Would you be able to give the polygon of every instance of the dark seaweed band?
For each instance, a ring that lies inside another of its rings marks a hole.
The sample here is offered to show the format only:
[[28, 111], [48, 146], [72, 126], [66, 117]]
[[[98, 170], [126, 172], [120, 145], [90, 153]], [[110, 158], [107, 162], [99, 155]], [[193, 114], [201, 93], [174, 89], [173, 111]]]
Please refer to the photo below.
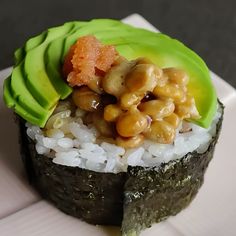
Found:
[[182, 158], [178, 160], [171, 161], [156, 168], [133, 167], [129, 167], [127, 173], [121, 173], [117, 174], [109, 173], [100, 173], [79, 168], [64, 166], [53, 163], [51, 159], [42, 155], [37, 154], [35, 148], [35, 144], [27, 135], [24, 121], [19, 119], [21, 151], [22, 156], [30, 182], [37, 188], [41, 195], [55, 204], [59, 209], [68, 214], [84, 220], [89, 223], [95, 224], [112, 225], [122, 225], [122, 231], [124, 235], [138, 235], [141, 230], [151, 226], [154, 223], [159, 222], [167, 218], [168, 216], [175, 215], [190, 204], [197, 193], [203, 182], [206, 169], [213, 156], [215, 145], [218, 139], [222, 124], [224, 106], [219, 102], [222, 112], [221, 118], [217, 124], [216, 134], [213, 138], [207, 151], [201, 154], [195, 151], [187, 154]]

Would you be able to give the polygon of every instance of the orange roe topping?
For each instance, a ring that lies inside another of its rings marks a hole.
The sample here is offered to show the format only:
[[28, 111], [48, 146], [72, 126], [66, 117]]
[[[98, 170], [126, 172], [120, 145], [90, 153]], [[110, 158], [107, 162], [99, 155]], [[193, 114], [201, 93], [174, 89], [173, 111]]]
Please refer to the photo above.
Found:
[[98, 58], [96, 62], [96, 68], [104, 72], [107, 72], [110, 68], [116, 58], [117, 54], [115, 47], [110, 45], [105, 45], [100, 48], [100, 53]]
[[111, 67], [115, 60], [118, 54], [114, 46], [108, 45], [102, 45], [93, 35], [87, 35], [89, 36], [84, 36], [78, 39], [78, 40], [70, 49], [65, 59], [63, 67], [63, 73], [67, 78], [67, 80], [72, 87], [75, 86], [87, 85], [91, 79], [95, 76], [97, 70], [98, 71], [107, 72]]

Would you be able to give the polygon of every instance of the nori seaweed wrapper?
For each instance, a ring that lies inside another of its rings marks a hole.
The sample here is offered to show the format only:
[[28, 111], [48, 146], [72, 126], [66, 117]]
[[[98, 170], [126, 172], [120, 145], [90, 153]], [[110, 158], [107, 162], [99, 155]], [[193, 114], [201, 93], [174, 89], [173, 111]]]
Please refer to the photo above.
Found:
[[161, 164], [161, 166], [152, 168], [138, 167], [129, 167], [127, 180], [124, 187], [124, 212], [122, 226], [123, 235], [128, 235], [132, 236], [139, 235], [140, 231], [151, 226], [153, 223], [157, 223], [171, 216], [175, 215], [188, 206], [196, 195], [204, 180], [204, 175], [209, 163], [213, 157], [215, 145], [217, 143], [221, 128], [223, 119], [223, 112], [224, 108], [222, 103], [218, 102], [222, 112], [222, 114], [216, 126], [216, 134], [213, 138], [208, 148], [204, 153], [200, 154], [195, 151], [187, 154], [180, 159]]
[[116, 174], [110, 173], [101, 173], [83, 169], [76, 167], [72, 167], [60, 165], [53, 163], [51, 158], [38, 154], [35, 149], [35, 143], [27, 136], [24, 121], [20, 120], [20, 135], [21, 153], [30, 183], [34, 185], [42, 196], [55, 204], [59, 209], [68, 214], [79, 218], [91, 224], [114, 225], [120, 226], [123, 217], [123, 188], [126, 178], [126, 173], [120, 173]]
[[41, 195], [55, 204], [59, 209], [68, 214], [84, 220], [89, 223], [107, 225], [122, 225], [122, 231], [123, 235], [139, 235], [140, 231], [150, 226], [167, 218], [168, 216], [175, 215], [190, 204], [190, 203], [196, 195], [204, 180], [204, 174], [209, 163], [213, 156], [214, 148], [219, 136], [223, 118], [223, 104], [219, 103], [222, 111], [222, 115], [217, 125], [217, 130], [206, 152], [200, 154], [196, 152], [189, 153], [180, 159], [161, 164], [161, 166], [152, 168], [138, 167], [128, 167], [127, 173], [101, 173], [83, 169], [76, 167], [71, 167], [60, 165], [53, 163], [51, 158], [37, 154], [34, 142], [27, 136], [26, 131], [25, 122], [19, 118], [21, 151], [22, 157], [28, 176], [29, 180], [38, 190]]

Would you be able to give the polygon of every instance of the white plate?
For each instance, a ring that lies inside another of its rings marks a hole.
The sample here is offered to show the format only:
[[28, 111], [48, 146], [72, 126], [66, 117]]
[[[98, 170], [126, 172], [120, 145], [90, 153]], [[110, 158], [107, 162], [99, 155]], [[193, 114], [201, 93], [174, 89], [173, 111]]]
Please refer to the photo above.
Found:
[[[208, 235], [220, 236], [224, 235], [231, 236], [236, 235], [236, 159], [233, 153], [235, 143], [236, 125], [235, 127], [236, 115], [236, 92], [232, 87], [213, 73], [211, 73], [213, 81], [219, 97], [226, 107], [222, 131], [219, 141], [216, 148], [215, 156], [210, 164], [205, 177], [205, 182], [198, 195], [189, 207], [176, 216], [170, 218], [164, 222], [155, 225], [151, 228], [146, 230], [141, 234], [144, 236], [152, 235], [171, 236], [210, 236]], [[19, 148], [17, 140], [17, 127], [13, 121], [12, 112], [6, 108], [1, 98], [0, 103], [0, 142], [1, 146], [0, 151], [0, 219], [0, 234], [6, 236], [18, 235], [19, 236], [38, 236], [42, 235], [47, 236], [87, 235], [106, 236], [111, 236], [120, 235], [118, 228], [110, 227], [92, 226], [72, 217], [65, 215], [39, 197], [32, 188], [28, 185], [24, 175], [24, 171], [20, 159]], [[124, 19], [124, 21], [135, 26], [146, 28], [152, 30], [157, 30], [140, 16], [135, 14]], [[10, 68], [0, 72], [0, 93], [2, 97], [2, 83], [4, 78], [10, 73]]]

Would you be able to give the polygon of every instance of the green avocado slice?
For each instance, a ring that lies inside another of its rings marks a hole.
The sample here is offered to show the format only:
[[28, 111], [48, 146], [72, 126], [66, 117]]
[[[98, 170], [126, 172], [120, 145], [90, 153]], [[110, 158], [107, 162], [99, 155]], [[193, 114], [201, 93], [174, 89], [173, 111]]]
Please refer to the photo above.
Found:
[[12, 108], [14, 107], [16, 102], [13, 97], [11, 93], [11, 84], [10, 77], [9, 77], [4, 80], [3, 89], [3, 98], [5, 103], [8, 107]]
[[36, 124], [41, 126], [42, 127], [44, 126], [47, 120], [50, 116], [52, 114], [52, 110], [51, 112], [48, 112], [47, 116], [45, 116], [42, 120], [42, 117], [39, 117], [29, 112], [20, 105], [13, 97], [11, 90], [11, 82], [10, 77], [9, 77], [4, 80], [4, 84], [3, 87], [4, 91], [3, 98], [8, 107], [13, 108], [16, 113], [24, 119], [31, 122], [32, 124]]
[[61, 57], [63, 49], [64, 42], [65, 40], [74, 30], [76, 28], [83, 25], [83, 23], [81, 22], [74, 22], [71, 31], [50, 43], [49, 44], [45, 52], [45, 61], [46, 71], [51, 82], [54, 86], [56, 90], [61, 97], [59, 98], [64, 99], [71, 94], [72, 90], [72, 88], [62, 79], [61, 68], [62, 66], [60, 62]]
[[27, 52], [35, 48], [41, 44], [42, 43], [43, 43], [47, 35], [47, 32], [46, 31], [32, 38], [27, 41], [24, 47], [25, 52]]
[[47, 47], [49, 43], [59, 37], [68, 33], [73, 25], [71, 22], [59, 27], [55, 27], [48, 30], [47, 35], [43, 43], [37, 47], [30, 51], [26, 54], [24, 63], [25, 79], [27, 82], [27, 87], [38, 102], [38, 103], [46, 109], [50, 109], [55, 106], [60, 97], [60, 96], [56, 91], [50, 80], [47, 75], [44, 60], [44, 54]]
[[[43, 127], [50, 116], [54, 110], [46, 110], [39, 105], [35, 100], [25, 85], [24, 76], [22, 72], [23, 70], [23, 62], [25, 54], [26, 53], [41, 44], [45, 38], [47, 32], [43, 32], [43, 33], [30, 39], [26, 42], [25, 47], [19, 48], [15, 51], [15, 56], [16, 66], [15, 66], [11, 76], [7, 79], [6, 84], [4, 88], [4, 100], [8, 107], [14, 108], [15, 112], [33, 124], [39, 125], [39, 126]], [[6, 89], [6, 94], [5, 92]]]
[[23, 71], [22, 73], [23, 67], [23, 62], [21, 62], [13, 71], [11, 75], [10, 86], [12, 92], [12, 96], [17, 103], [25, 110], [25, 113], [27, 113], [33, 116], [37, 117], [40, 122], [39, 125], [41, 126], [45, 124], [49, 116], [52, 112], [52, 109], [47, 110], [40, 106], [39, 104], [34, 98], [27, 88], [27, 87], [24, 80]]
[[16, 66], [21, 62], [25, 55], [25, 53], [24, 48], [19, 48], [15, 50], [14, 54], [14, 58], [15, 66]]
[[46, 32], [41, 33], [41, 34], [29, 39], [26, 43], [25, 46], [17, 49], [14, 54], [15, 62], [16, 66], [17, 65], [24, 59], [26, 53], [30, 50], [36, 47], [41, 44], [44, 40], [46, 35]]

